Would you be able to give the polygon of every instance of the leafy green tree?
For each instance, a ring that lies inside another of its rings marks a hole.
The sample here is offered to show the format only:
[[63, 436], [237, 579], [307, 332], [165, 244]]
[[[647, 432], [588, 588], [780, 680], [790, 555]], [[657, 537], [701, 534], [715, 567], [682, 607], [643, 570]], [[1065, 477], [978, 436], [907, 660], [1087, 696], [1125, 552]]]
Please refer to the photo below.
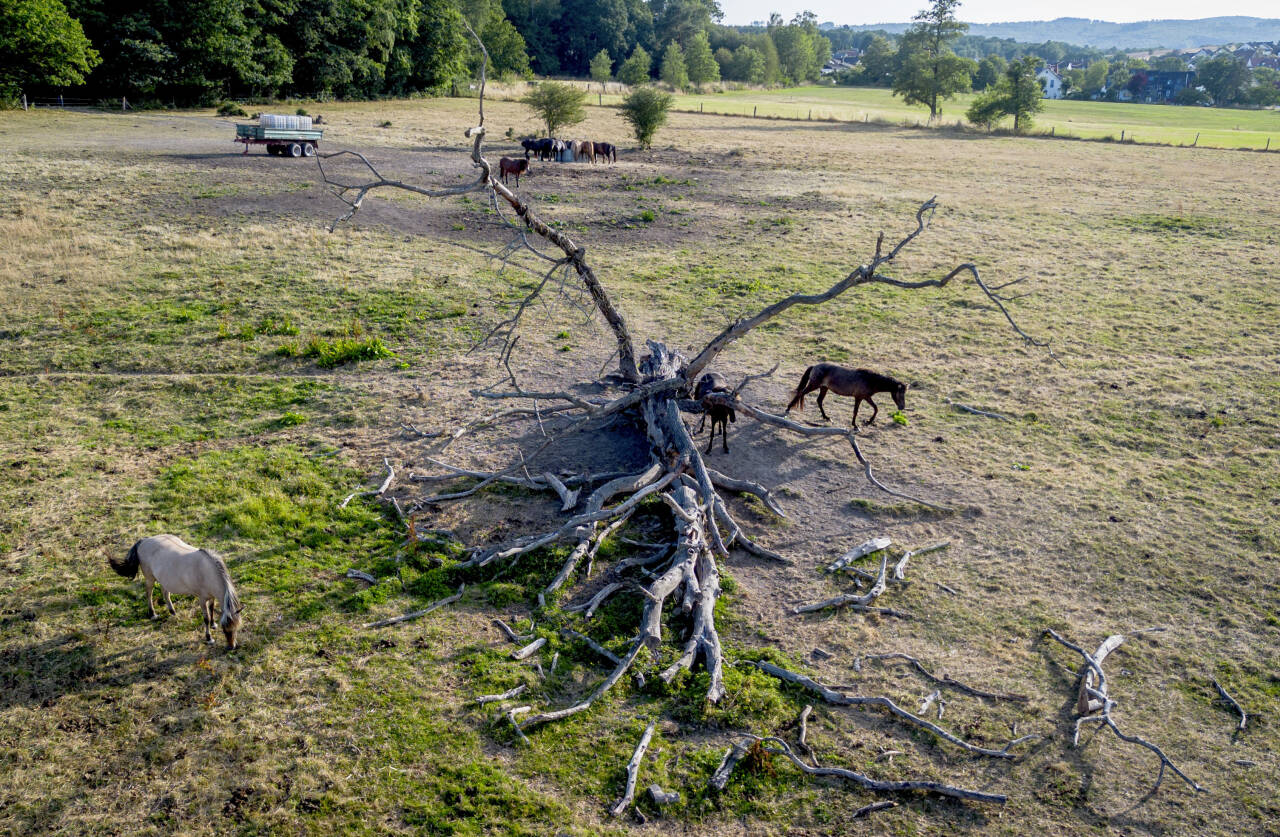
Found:
[[1027, 56], [1009, 63], [1000, 80], [977, 97], [965, 115], [972, 123], [990, 128], [1006, 116], [1014, 116], [1014, 133], [1021, 133], [1031, 128], [1033, 115], [1043, 110], [1043, 89], [1037, 77], [1040, 60], [1037, 56]]
[[448, 88], [453, 81], [465, 75], [472, 51], [472, 43], [462, 24], [462, 15], [452, 0], [418, 0], [416, 31], [397, 42], [387, 73], [387, 91], [400, 94], [418, 91], [440, 91]]
[[1249, 81], [1248, 69], [1243, 60], [1230, 55], [1221, 55], [1198, 63], [1195, 81], [1212, 97], [1214, 106], [1225, 106], [1239, 101]]
[[902, 37], [899, 48], [899, 70], [894, 80], [893, 94], [902, 96], [906, 104], [920, 104], [929, 107], [931, 121], [941, 113], [941, 102], [971, 88], [972, 76], [976, 69], [976, 62], [956, 55], [950, 46], [968, 29], [968, 25], [957, 20], [954, 14], [961, 0], [934, 0], [933, 4], [913, 17], [914, 24]]
[[683, 90], [688, 87], [690, 81], [682, 50], [678, 42], [673, 41], [667, 45], [663, 55], [660, 70], [660, 78], [677, 90]]
[[1175, 95], [1174, 100], [1175, 104], [1184, 106], [1203, 105], [1209, 105], [1212, 101], [1208, 93], [1201, 89], [1189, 86], [1182, 89]]
[[602, 48], [592, 59], [590, 63], [590, 77], [603, 85], [612, 79], [612, 60], [608, 50]]
[[92, 47], [79, 21], [71, 17], [61, 0], [7, 0], [0, 8], [0, 98], [12, 98], [27, 85], [79, 85], [84, 83], [89, 73], [100, 61], [100, 56]]
[[618, 81], [633, 86], [648, 83], [651, 79], [652, 58], [649, 53], [643, 46], [637, 45], [630, 55], [623, 63], [618, 71]]
[[1084, 79], [1081, 88], [1085, 96], [1094, 97], [1101, 93], [1111, 69], [1110, 64], [1107, 60], [1103, 59], [1092, 63], [1084, 70]]
[[719, 21], [723, 16], [717, 0], [658, 0], [650, 5], [654, 11], [655, 34], [660, 41], [675, 41], [688, 45], [696, 32], [706, 32], [711, 28], [714, 21]]
[[1280, 70], [1264, 67], [1257, 67], [1252, 70], [1252, 86], [1246, 90], [1245, 100], [1250, 104], [1265, 107], [1280, 105]]
[[658, 129], [665, 123], [674, 100], [672, 95], [651, 86], [641, 86], [632, 91], [622, 102], [622, 116], [632, 127], [636, 138], [642, 147], [649, 148]]
[[685, 59], [689, 80], [694, 84], [700, 86], [705, 83], [721, 81], [721, 70], [714, 58], [710, 48], [709, 39], [705, 31], [699, 31], [693, 35], [689, 42]]
[[876, 34], [866, 46], [860, 58], [859, 64], [862, 68], [861, 84], [869, 86], [891, 86], [897, 73], [898, 55], [892, 44], [882, 36]]
[[1154, 71], [1173, 72], [1182, 72], [1188, 69], [1186, 63], [1183, 59], [1173, 55], [1166, 55], [1154, 58], [1149, 61], [1149, 68]]
[[763, 84], [765, 75], [765, 58], [757, 49], [742, 43], [732, 52], [724, 48], [717, 50], [716, 57], [721, 69], [722, 76], [735, 81], [741, 81], [756, 84]]
[[973, 80], [973, 89], [980, 92], [997, 83], [1002, 78], [1008, 63], [1003, 57], [997, 54], [990, 54], [982, 59], [978, 64], [978, 68]]
[[[490, 60], [489, 73], [493, 75], [528, 77], [532, 75], [525, 40], [513, 23], [507, 19], [503, 5], [497, 0], [464, 0], [463, 13], [484, 44]], [[475, 41], [468, 36], [467, 45], [471, 55], [470, 68], [473, 75], [477, 75], [484, 56]]]
[[559, 128], [581, 123], [587, 117], [584, 106], [586, 91], [565, 83], [549, 81], [541, 83], [522, 99], [546, 125], [548, 136], [554, 137]]

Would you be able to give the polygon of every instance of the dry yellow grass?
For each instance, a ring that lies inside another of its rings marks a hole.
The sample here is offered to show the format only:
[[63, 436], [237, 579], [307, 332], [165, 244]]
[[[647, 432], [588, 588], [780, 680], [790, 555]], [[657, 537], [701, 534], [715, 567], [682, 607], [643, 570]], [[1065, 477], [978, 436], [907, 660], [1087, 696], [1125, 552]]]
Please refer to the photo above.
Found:
[[[898, 270], [924, 276], [973, 259], [993, 283], [1027, 277], [1013, 309], [1024, 329], [1051, 338], [1065, 369], [1018, 341], [972, 287], [911, 294], [878, 290], [789, 316], [724, 356], [734, 375], [782, 363], [778, 377], [752, 386], [758, 401], [779, 408], [802, 368], [820, 358], [877, 368], [910, 380], [906, 428], [884, 421], [863, 443], [887, 481], [972, 511], [943, 517], [900, 506], [866, 486], [845, 451], [736, 425], [724, 469], [780, 487], [792, 522], [747, 515], [761, 540], [800, 559], [788, 570], [734, 559], [725, 639], [734, 649], [777, 648], [830, 682], [852, 682], [911, 704], [930, 689], [890, 671], [851, 672], [858, 653], [905, 650], [960, 679], [1035, 696], [1024, 710], [955, 699], [946, 714], [955, 729], [995, 742], [1012, 722], [1046, 737], [1012, 765], [972, 762], [877, 718], [818, 709], [811, 737], [825, 761], [895, 778], [923, 774], [1010, 793], [1001, 811], [913, 800], [876, 821], [894, 831], [1263, 833], [1277, 822], [1280, 617], [1277, 583], [1280, 409], [1276, 258], [1280, 219], [1265, 211], [1280, 160], [1231, 152], [976, 137], [674, 114], [652, 154], [624, 147], [616, 168], [538, 165], [523, 187], [543, 213], [569, 223], [637, 333], [693, 348], [728, 320], [795, 288], [822, 288], [868, 255], [877, 231], [904, 231], [916, 204], [936, 193], [942, 210]], [[0, 504], [0, 744], [0, 828], [15, 831], [410, 831], [504, 833], [603, 829], [604, 798], [616, 793], [644, 696], [628, 695], [577, 722], [545, 730], [524, 753], [464, 703], [490, 678], [509, 676], [486, 617], [525, 609], [478, 599], [390, 633], [394, 648], [357, 629], [344, 569], [389, 549], [389, 528], [369, 508], [348, 519], [321, 511], [379, 469], [382, 456], [424, 465], [399, 422], [436, 431], [487, 411], [466, 390], [498, 377], [490, 356], [460, 354], [528, 277], [496, 271], [483, 255], [502, 241], [480, 201], [375, 200], [348, 228], [322, 231], [338, 211], [307, 162], [230, 156], [231, 123], [202, 115], [0, 114], [0, 306]], [[249, 607], [246, 650], [236, 657], [203, 651], [192, 616], [146, 625], [138, 587], [108, 574], [104, 559], [158, 526], [193, 532], [227, 552]], [[471, 176], [460, 147], [474, 102], [434, 101], [326, 107], [332, 145], [370, 150], [403, 176], [440, 183]], [[783, 604], [828, 597], [841, 586], [813, 571], [834, 552], [880, 532], [907, 546], [950, 539], [952, 548], [912, 565], [913, 585], [890, 595], [919, 618], [901, 624], [848, 615], [807, 621], [784, 615]], [[1129, 641], [1108, 663], [1121, 726], [1154, 740], [1210, 792], [1192, 797], [1172, 776], [1148, 799], [1154, 759], [1103, 735], [1070, 747], [1073, 658], [1036, 640], [1050, 625], [1084, 643], [1155, 624], [1169, 630]], [[868, 798], [837, 786], [804, 782], [780, 766], [780, 777], [717, 807], [683, 807], [666, 826], [703, 833], [735, 831], [829, 833]], [[531, 383], [590, 378], [609, 351], [607, 336], [555, 310], [528, 332], [518, 367]], [[650, 773], [680, 790], [725, 740], [714, 724], [688, 722], [659, 736]], [[286, 342], [351, 334], [383, 338], [398, 358], [329, 372], [274, 354]], [[498, 495], [442, 511], [435, 521], [480, 539], [534, 524], [549, 508]], [[518, 104], [488, 106], [494, 156], [535, 122]], [[505, 462], [513, 439], [500, 431], [450, 450], [460, 461]], [[1213, 677], [1258, 715], [1236, 740], [1232, 713], [1214, 703]], [[593, 109], [580, 135], [624, 137], [615, 112]], [[190, 471], [213, 486], [185, 504], [169, 493]], [[948, 399], [1013, 416], [1000, 423], [952, 411]], [[387, 614], [406, 605], [396, 597], [370, 606]], [[790, 703], [745, 717], [775, 719]]]

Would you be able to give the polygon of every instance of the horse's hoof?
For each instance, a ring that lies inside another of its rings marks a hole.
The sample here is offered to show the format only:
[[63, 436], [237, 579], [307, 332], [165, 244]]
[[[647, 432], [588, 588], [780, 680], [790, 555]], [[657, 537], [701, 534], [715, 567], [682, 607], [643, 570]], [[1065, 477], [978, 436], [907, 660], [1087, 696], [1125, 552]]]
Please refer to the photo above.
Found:
[[149, 617], [151, 621], [158, 621], [161, 617], [157, 614], [153, 614]]

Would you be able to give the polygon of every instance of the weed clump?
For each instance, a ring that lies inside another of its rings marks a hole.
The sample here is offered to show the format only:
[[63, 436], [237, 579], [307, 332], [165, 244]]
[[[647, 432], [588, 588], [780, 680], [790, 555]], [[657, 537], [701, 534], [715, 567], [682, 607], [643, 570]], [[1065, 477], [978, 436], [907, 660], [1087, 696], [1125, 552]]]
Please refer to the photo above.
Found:
[[319, 367], [328, 369], [354, 362], [395, 357], [394, 353], [378, 338], [372, 337], [363, 339], [347, 338], [337, 338], [331, 341], [313, 337], [303, 348], [291, 343], [282, 345], [277, 351], [278, 356], [291, 358], [295, 357], [314, 358]]

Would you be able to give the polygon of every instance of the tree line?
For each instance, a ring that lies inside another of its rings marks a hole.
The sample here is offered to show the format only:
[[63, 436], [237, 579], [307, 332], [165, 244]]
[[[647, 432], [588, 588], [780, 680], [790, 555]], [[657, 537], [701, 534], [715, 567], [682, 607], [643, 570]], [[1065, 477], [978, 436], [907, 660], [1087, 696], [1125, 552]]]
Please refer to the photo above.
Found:
[[830, 41], [819, 32], [816, 18], [808, 12], [786, 22], [775, 13], [767, 26], [744, 30], [722, 26], [718, 0], [9, 0], [0, 6], [0, 97], [82, 84], [88, 96], [120, 96], [180, 105], [209, 104], [225, 98], [366, 98], [440, 92], [476, 74], [480, 55], [463, 22], [480, 34], [491, 57], [490, 73], [507, 77], [554, 76], [613, 78], [633, 84], [659, 77], [680, 88], [724, 79], [768, 85], [816, 80], [830, 55]]

